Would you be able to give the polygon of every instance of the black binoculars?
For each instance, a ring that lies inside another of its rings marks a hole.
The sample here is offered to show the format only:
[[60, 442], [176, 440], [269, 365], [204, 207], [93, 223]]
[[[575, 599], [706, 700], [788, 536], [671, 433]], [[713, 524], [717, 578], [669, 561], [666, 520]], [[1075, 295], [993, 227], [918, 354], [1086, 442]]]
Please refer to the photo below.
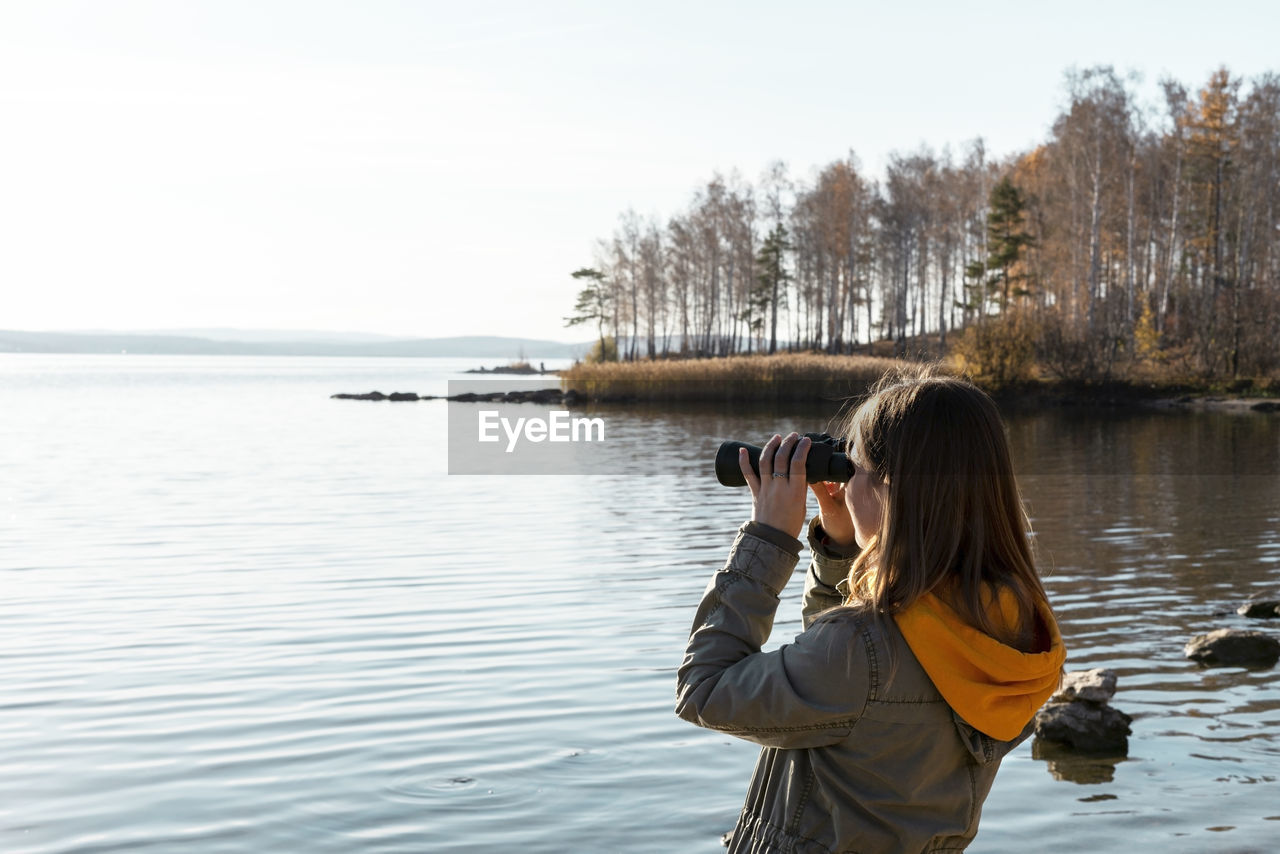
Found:
[[[832, 437], [825, 433], [807, 433], [803, 435], [812, 440], [806, 461], [806, 482], [813, 483], [827, 481], [844, 483], [853, 478], [853, 465], [846, 453], [846, 439]], [[745, 486], [746, 482], [738, 462], [738, 450], [746, 447], [751, 468], [759, 478], [759, 461], [762, 447], [734, 441], [726, 441], [720, 445], [715, 460], [715, 472], [719, 483], [725, 486]]]

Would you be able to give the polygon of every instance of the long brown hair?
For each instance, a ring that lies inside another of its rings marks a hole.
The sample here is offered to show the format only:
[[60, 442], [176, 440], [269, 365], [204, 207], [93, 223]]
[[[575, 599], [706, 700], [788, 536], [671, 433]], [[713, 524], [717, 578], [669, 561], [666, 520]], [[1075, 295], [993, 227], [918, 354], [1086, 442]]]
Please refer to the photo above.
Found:
[[[1004, 427], [992, 398], [970, 382], [925, 368], [908, 373], [892, 372], [881, 378], [865, 401], [849, 416], [843, 429], [855, 464], [872, 473], [874, 481], [887, 484], [879, 528], [850, 570], [850, 598], [872, 605], [878, 614], [895, 614], [908, 608], [926, 593], [935, 592], [969, 624], [1002, 642], [1027, 652], [1033, 645], [1037, 602], [1046, 598], [1036, 569], [1030, 541], [1030, 526], [1016, 481]], [[1016, 627], [994, 621], [988, 607], [1004, 588], [1012, 592], [1019, 613]]]

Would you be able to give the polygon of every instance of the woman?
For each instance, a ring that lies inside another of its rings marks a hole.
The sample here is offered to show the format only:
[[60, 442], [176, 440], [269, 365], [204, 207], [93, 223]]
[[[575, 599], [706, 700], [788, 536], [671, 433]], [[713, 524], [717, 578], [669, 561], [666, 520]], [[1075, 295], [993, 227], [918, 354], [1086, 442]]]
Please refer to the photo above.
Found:
[[715, 575], [702, 598], [679, 673], [677, 714], [688, 721], [764, 744], [730, 846], [730, 852], [910, 852], [963, 850], [977, 833], [981, 808], [1003, 756], [1030, 734], [1034, 714], [1058, 685], [1066, 652], [1031, 556], [1028, 523], [1014, 477], [1004, 427], [989, 396], [957, 377], [885, 377], [844, 426], [855, 474], [847, 484], [813, 484], [820, 511], [808, 527], [812, 559], [805, 581], [802, 634], [776, 651], [763, 653], [782, 590], [798, 561], [805, 515], [807, 438], [773, 436], [761, 452], [758, 478], [743, 453], [739, 461], [753, 495], [753, 515], [737, 534], [725, 567]]

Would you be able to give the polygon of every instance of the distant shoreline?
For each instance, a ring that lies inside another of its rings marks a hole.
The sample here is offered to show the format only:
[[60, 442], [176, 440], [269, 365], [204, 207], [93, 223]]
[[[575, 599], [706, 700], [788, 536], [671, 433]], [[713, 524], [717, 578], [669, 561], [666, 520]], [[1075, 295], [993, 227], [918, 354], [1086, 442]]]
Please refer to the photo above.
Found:
[[498, 336], [461, 336], [445, 338], [393, 339], [371, 341], [313, 338], [267, 340], [239, 340], [167, 334], [44, 332], [0, 330], [0, 354], [167, 355], [209, 355], [355, 357], [459, 358], [515, 361], [517, 353], [522, 360], [579, 359], [589, 348], [589, 343], [574, 344], [540, 339], [510, 338]]
[[537, 369], [527, 363], [517, 363], [488, 368], [482, 367], [466, 370], [466, 374], [497, 374], [531, 376], [552, 375], [557, 375], [561, 372], [557, 370], [547, 370], [540, 365]]
[[[580, 362], [559, 372], [558, 388], [489, 393], [448, 398], [420, 396], [412, 392], [339, 393], [331, 397], [371, 400], [476, 399], [579, 405], [589, 403], [631, 403], [649, 405], [719, 404], [753, 406], [782, 405], [814, 405], [837, 407], [859, 397], [888, 370], [911, 367], [914, 363], [890, 358], [812, 354], [780, 354], [701, 359], [586, 364]], [[1040, 380], [988, 390], [1003, 407], [1013, 410], [1077, 406], [1169, 410], [1202, 410], [1267, 413], [1280, 411], [1280, 398], [1259, 395], [1252, 389], [1236, 394], [1186, 385], [1121, 382], [1090, 384]], [[531, 366], [517, 365], [473, 373], [527, 375], [535, 372]]]
[[[471, 392], [448, 395], [421, 395], [415, 392], [392, 392], [334, 393], [330, 398], [382, 402], [412, 402], [436, 400], [470, 403], [530, 403], [571, 407], [599, 404], [648, 404], [661, 403], [675, 407], [699, 403], [714, 405], [720, 402], [708, 400], [657, 401], [634, 395], [616, 395], [606, 394], [588, 397], [573, 390], [546, 388], [534, 390]], [[1109, 398], [1104, 400], [1072, 399], [1059, 399], [1043, 396], [1029, 400], [1016, 400], [996, 396], [997, 401], [1014, 410], [1057, 408], [1069, 406], [1117, 408], [1130, 407], [1134, 409], [1266, 414], [1280, 412], [1280, 400], [1268, 398], [1184, 397], [1178, 398], [1130, 399]], [[749, 406], [773, 403], [778, 401], [761, 399], [735, 401]], [[809, 399], [809, 404], [822, 404], [822, 399]]]

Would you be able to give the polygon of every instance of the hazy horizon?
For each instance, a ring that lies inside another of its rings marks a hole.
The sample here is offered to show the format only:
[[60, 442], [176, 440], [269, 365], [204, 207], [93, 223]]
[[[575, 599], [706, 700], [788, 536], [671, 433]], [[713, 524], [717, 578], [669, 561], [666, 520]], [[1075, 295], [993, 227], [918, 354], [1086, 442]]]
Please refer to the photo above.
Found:
[[[6, 331], [60, 334], [108, 335], [150, 335], [204, 337], [213, 340], [251, 341], [256, 340], [366, 340], [371, 343], [425, 339], [430, 340], [447, 340], [461, 338], [493, 338], [538, 340], [571, 345], [590, 343], [590, 339], [582, 337], [542, 338], [538, 336], [524, 336], [477, 334], [406, 336], [351, 330], [335, 330], [245, 327], [220, 327], [116, 328], [99, 327], [91, 328], [10, 329]], [[234, 333], [247, 333], [250, 337], [228, 337]], [[285, 338], [296, 334], [302, 338]]]
[[562, 342], [553, 340], [489, 335], [401, 338], [296, 330], [255, 331], [212, 330], [213, 334], [195, 335], [192, 330], [112, 331], [29, 331], [0, 329], [0, 356], [47, 354], [175, 356], [353, 357], [396, 358], [460, 358], [518, 360], [579, 359], [591, 348], [591, 341]]

